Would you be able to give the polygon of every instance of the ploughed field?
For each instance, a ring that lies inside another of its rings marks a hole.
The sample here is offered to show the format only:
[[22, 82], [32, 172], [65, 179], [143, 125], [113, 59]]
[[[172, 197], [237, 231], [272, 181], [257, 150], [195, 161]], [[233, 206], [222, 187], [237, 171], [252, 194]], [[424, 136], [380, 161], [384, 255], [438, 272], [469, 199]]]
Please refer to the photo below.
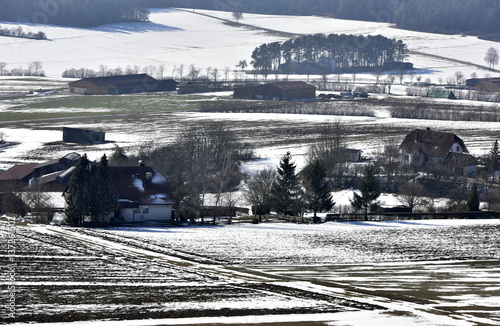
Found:
[[[474, 221], [418, 221], [366, 223], [329, 223], [318, 225], [280, 224], [209, 226], [178, 228], [158, 227], [95, 229], [32, 226], [15, 228], [15, 256], [10, 256], [4, 251], [0, 257], [3, 266], [13, 258], [15, 262], [16, 311], [14, 319], [1, 315], [0, 320], [8, 322], [61, 322], [91, 320], [136, 320], [152, 318], [164, 318], [276, 315], [316, 315], [325, 313], [375, 311], [403, 322], [435, 324], [434, 316], [441, 318], [439, 325], [497, 325], [500, 321], [500, 250], [500, 221], [494, 220]], [[8, 297], [11, 280], [0, 283], [2, 297]], [[1, 227], [0, 236], [6, 238], [12, 229]]]

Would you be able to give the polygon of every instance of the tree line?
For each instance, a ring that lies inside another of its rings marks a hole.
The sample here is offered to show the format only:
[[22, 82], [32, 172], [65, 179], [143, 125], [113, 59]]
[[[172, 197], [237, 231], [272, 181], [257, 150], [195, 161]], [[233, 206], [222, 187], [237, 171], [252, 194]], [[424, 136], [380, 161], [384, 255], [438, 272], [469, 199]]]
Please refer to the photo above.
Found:
[[470, 32], [478, 34], [500, 34], [500, 2], [488, 0], [454, 0], [418, 1], [394, 0], [313, 0], [279, 1], [255, 0], [245, 1], [223, 0], [193, 0], [189, 1], [181, 0], [165, 0], [159, 1], [151, 0], [154, 5], [218, 10], [234, 12], [238, 7], [242, 12], [253, 13], [283, 15], [320, 15], [344, 19], [348, 19], [392, 23], [396, 24], [399, 28], [430, 32], [451, 33]]
[[47, 39], [47, 37], [45, 33], [41, 31], [37, 32], [38, 33], [29, 32], [25, 32], [21, 26], [14, 28], [8, 29], [10, 28], [2, 28], [0, 25], [0, 36], [5, 36], [23, 38], [33, 39], [40, 40]]
[[393, 68], [391, 64], [404, 61], [407, 57], [407, 45], [401, 40], [390, 39], [381, 35], [373, 36], [352, 35], [340, 34], [314, 34], [300, 37], [288, 40], [284, 42], [274, 42], [260, 45], [253, 51], [251, 64], [258, 70], [267, 71], [278, 70], [280, 63], [315, 63], [319, 62], [325, 58], [330, 62], [334, 59], [335, 68], [341, 70], [361, 68], [369, 68], [386, 67]]
[[150, 13], [147, 2], [140, 0], [88, 0], [84, 1], [76, 0], [44, 0], [40, 1], [28, 0], [2, 0], [0, 3], [0, 20], [22, 22], [82, 27], [91, 27], [110, 23], [123, 22], [127, 22], [148, 21]]

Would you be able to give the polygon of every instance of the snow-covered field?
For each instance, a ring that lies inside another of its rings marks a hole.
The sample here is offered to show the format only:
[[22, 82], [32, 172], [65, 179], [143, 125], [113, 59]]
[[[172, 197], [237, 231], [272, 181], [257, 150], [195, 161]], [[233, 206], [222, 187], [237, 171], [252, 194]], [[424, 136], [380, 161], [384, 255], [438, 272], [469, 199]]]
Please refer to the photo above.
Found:
[[[144, 227], [105, 229], [77, 229], [39, 226], [17, 227], [14, 239], [14, 255], [0, 257], [3, 263], [15, 262], [16, 306], [17, 322], [48, 322], [52, 325], [67, 325], [72, 319], [94, 324], [96, 319], [126, 319], [123, 325], [254, 324], [293, 322], [304, 326], [317, 320], [318, 325], [363, 326], [369, 320], [372, 325], [451, 325], [455, 326], [496, 325], [500, 322], [499, 254], [498, 249], [500, 220], [426, 220], [422, 221], [388, 222], [329, 223], [319, 225], [276, 224], [214, 226], [180, 228]], [[0, 291], [6, 295], [12, 279], [0, 281]], [[0, 223], [0, 235], [6, 238], [10, 227]], [[102, 325], [115, 325], [117, 321], [103, 321]], [[13, 321], [3, 314], [0, 320]]]
[[[21, 26], [27, 31], [42, 31], [48, 35], [49, 40], [41, 41], [4, 37], [0, 37], [0, 53], [10, 69], [22, 66], [27, 68], [30, 62], [41, 61], [48, 76], [59, 77], [65, 68], [90, 68], [98, 71], [100, 64], [110, 68], [132, 66], [165, 65], [164, 76], [170, 76], [174, 67], [185, 66], [184, 74], [191, 63], [200, 68], [216, 67], [221, 70], [228, 65], [232, 70], [239, 60], [245, 59], [250, 63], [252, 50], [260, 44], [275, 41], [281, 41], [286, 39], [257, 29], [230, 26], [217, 19], [205, 15], [229, 19], [231, 14], [226, 12], [206, 11], [193, 12], [180, 10], [154, 9], [148, 22], [140, 23], [112, 24], [89, 29], [0, 22], [5, 27]], [[485, 74], [487, 70], [477, 68], [472, 64], [484, 66], [484, 56], [488, 48], [495, 47], [496, 43], [458, 35], [445, 35], [415, 32], [397, 29], [386, 23], [350, 21], [312, 16], [307, 17], [246, 14], [241, 23], [295, 34], [326, 33], [337, 33], [381, 35], [404, 40], [411, 51], [419, 52], [409, 56], [409, 62], [414, 62], [424, 79], [428, 77], [436, 83], [440, 77], [444, 80], [460, 70], [467, 76], [474, 72], [481, 76]], [[462, 64], [428, 56], [433, 55], [466, 62]], [[372, 78], [368, 74], [357, 78]]]

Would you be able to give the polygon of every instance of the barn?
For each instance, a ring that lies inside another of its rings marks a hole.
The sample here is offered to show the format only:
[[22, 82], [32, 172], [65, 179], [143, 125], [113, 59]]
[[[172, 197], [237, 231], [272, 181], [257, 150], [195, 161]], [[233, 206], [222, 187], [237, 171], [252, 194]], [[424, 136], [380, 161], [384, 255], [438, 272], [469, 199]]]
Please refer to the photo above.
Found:
[[177, 82], [173, 80], [157, 80], [146, 74], [138, 74], [134, 75], [129, 75], [115, 76], [101, 77], [85, 78], [69, 83], [69, 89], [70, 93], [86, 95], [116, 95], [136, 93], [152, 92], [175, 91], [177, 86]]
[[485, 92], [500, 92], [500, 77], [495, 77], [497, 78], [480, 78], [470, 79], [466, 80], [466, 86], [471, 87], [473, 87], [476, 91]]
[[235, 88], [233, 97], [236, 99], [267, 99], [290, 100], [314, 99], [316, 95], [316, 87], [301, 81], [293, 81], [289, 82], [271, 83], [251, 87]]

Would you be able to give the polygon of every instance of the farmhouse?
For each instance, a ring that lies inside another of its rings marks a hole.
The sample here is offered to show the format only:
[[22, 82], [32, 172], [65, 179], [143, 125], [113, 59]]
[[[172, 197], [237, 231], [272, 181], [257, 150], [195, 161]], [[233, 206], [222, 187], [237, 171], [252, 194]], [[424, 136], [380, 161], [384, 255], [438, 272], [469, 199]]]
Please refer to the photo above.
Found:
[[411, 165], [418, 169], [432, 169], [446, 171], [452, 174], [469, 174], [476, 162], [474, 157], [470, 155], [462, 139], [453, 133], [434, 131], [427, 128], [426, 130], [420, 129], [415, 130], [406, 136], [400, 147], [403, 160], [403, 164]]
[[265, 99], [272, 100], [270, 99], [287, 100], [315, 99], [316, 87], [301, 81], [293, 81], [289, 82], [272, 83], [250, 87], [235, 88], [233, 97], [236, 99]]
[[113, 221], [118, 222], [135, 223], [155, 221], [158, 222], [168, 222], [172, 220], [174, 202], [169, 183], [167, 179], [152, 167], [140, 166], [132, 167], [110, 167], [113, 174], [113, 183], [115, 184], [118, 195], [120, 207], [118, 211], [114, 213]]
[[500, 77], [496, 77], [498, 78], [480, 78], [470, 79], [466, 80], [466, 86], [474, 88], [474, 90], [481, 92], [500, 92]]
[[105, 141], [105, 133], [97, 131], [82, 129], [75, 128], [63, 127], [63, 141], [69, 143], [87, 144], [91, 144], [104, 143]]
[[115, 95], [137, 93], [152, 92], [175, 91], [178, 83], [173, 80], [157, 80], [146, 74], [137, 74], [135, 75], [129, 75], [86, 78], [69, 83], [69, 89], [70, 93], [86, 95]]

